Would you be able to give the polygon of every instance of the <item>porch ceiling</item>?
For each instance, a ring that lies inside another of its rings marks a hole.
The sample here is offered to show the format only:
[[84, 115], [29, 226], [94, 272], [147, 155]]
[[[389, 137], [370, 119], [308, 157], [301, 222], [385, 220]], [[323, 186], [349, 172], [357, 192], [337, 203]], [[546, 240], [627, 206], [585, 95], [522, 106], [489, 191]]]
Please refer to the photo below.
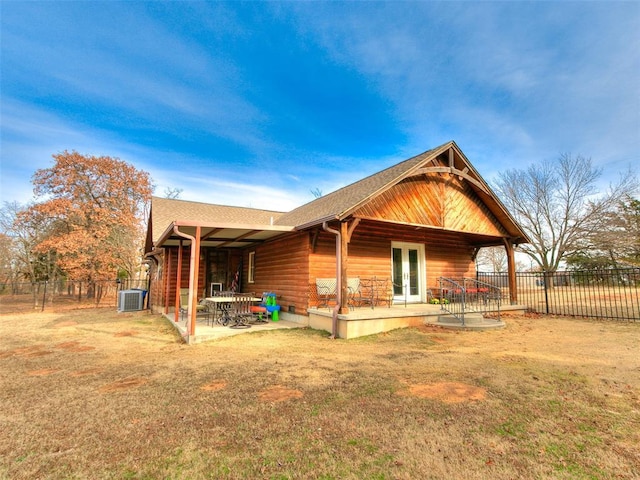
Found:
[[292, 231], [294, 227], [283, 226], [240, 224], [221, 223], [201, 224], [191, 222], [181, 222], [177, 221], [171, 223], [164, 232], [155, 247], [178, 246], [181, 240], [189, 240], [180, 235], [176, 231], [194, 238], [200, 226], [200, 243], [202, 247], [225, 248], [241, 248], [260, 243]]

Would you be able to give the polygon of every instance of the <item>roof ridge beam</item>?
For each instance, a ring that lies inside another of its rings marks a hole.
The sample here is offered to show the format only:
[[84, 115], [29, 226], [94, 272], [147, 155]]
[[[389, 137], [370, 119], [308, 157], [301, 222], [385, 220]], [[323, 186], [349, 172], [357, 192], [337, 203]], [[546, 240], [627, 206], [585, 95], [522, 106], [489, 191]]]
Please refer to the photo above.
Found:
[[476, 186], [482, 190], [485, 194], [490, 194], [484, 184], [471, 176], [466, 171], [457, 169], [453, 167], [447, 167], [441, 166], [439, 167], [423, 167], [413, 172], [412, 176], [416, 176], [425, 174], [430, 173], [449, 173], [463, 178]]

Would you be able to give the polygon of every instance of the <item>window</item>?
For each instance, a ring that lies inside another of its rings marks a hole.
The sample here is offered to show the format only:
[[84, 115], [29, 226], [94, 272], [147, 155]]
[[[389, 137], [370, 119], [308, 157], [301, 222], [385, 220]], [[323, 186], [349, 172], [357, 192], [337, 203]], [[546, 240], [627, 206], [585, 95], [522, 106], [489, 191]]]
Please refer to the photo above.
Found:
[[255, 251], [249, 253], [248, 276], [248, 283], [254, 283], [255, 279]]

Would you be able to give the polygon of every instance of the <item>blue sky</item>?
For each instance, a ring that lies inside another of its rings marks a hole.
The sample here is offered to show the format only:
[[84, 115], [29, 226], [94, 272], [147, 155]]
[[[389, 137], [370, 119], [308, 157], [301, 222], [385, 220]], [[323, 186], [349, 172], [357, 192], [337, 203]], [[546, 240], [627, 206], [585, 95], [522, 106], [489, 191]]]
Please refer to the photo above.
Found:
[[168, 188], [181, 188], [183, 199], [286, 211], [314, 199], [311, 190], [328, 192], [453, 139], [484, 178], [491, 182], [500, 171], [558, 157], [561, 153], [584, 154], [604, 170], [603, 185], [630, 168], [637, 169], [640, 158], [640, 2], [89, 2], [4, 2], [0, 3], [1, 40], [1, 201], [28, 202], [32, 197], [30, 178], [36, 169], [52, 166], [51, 155], [67, 149], [86, 154], [115, 156], [151, 173], [159, 197]]

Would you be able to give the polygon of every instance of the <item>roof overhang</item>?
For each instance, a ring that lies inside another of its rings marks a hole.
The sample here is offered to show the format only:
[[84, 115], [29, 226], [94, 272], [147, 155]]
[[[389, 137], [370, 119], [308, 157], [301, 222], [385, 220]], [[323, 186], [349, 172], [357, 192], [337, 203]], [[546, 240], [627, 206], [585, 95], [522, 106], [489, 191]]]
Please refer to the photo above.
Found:
[[200, 234], [200, 243], [202, 247], [217, 248], [242, 248], [262, 243], [295, 230], [293, 226], [259, 225], [215, 222], [207, 223], [201, 223], [185, 221], [173, 221], [167, 227], [154, 246], [155, 248], [177, 246], [184, 240], [196, 236], [199, 226]]

